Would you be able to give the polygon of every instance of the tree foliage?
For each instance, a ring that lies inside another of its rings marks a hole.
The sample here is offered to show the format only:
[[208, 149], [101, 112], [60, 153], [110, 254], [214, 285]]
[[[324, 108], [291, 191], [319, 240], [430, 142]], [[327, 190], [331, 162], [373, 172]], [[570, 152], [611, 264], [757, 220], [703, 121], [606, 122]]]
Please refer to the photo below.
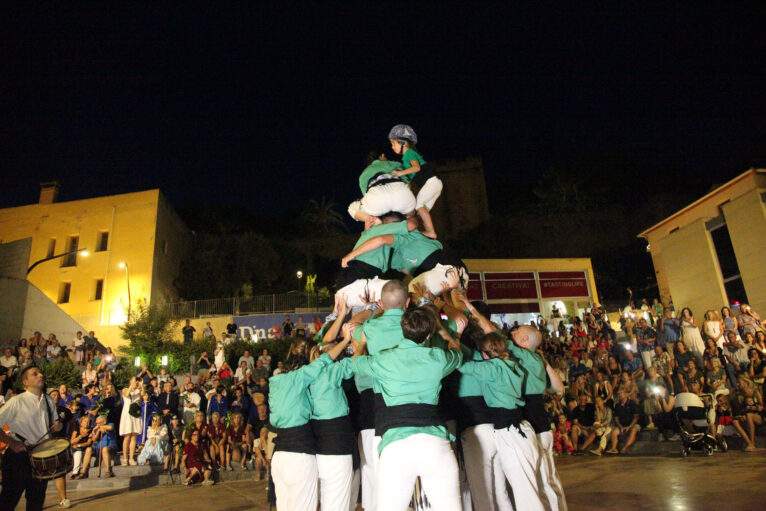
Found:
[[174, 332], [180, 322], [172, 317], [169, 310], [163, 303], [155, 302], [148, 304], [145, 298], [137, 299], [131, 308], [126, 310], [127, 321], [120, 328], [122, 337], [127, 341], [131, 350], [142, 352], [151, 352], [158, 349], [163, 350], [166, 344], [173, 343]]

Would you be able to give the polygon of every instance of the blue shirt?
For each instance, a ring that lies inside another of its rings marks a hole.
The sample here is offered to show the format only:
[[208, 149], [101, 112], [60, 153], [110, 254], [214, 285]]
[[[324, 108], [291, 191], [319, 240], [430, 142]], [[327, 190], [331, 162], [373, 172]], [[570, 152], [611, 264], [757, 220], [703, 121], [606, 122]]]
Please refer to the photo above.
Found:
[[641, 358], [637, 356], [634, 356], [632, 363], [626, 359], [623, 364], [623, 369], [630, 374], [631, 374], [643, 368], [643, 364]]
[[665, 339], [664, 339], [666, 343], [674, 343], [679, 341], [680, 337], [680, 322], [678, 319], [670, 318], [664, 318], [663, 321], [663, 330], [665, 335]]
[[228, 402], [226, 396], [220, 395], [220, 400], [216, 399], [217, 393], [209, 398], [208, 411], [208, 417], [210, 417], [214, 412], [218, 412], [221, 417], [226, 417], [228, 409]]

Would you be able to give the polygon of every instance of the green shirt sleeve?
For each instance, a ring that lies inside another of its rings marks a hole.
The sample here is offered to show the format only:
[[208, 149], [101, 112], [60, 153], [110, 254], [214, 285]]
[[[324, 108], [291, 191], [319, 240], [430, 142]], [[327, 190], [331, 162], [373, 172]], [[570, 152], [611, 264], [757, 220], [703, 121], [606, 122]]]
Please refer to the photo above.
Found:
[[301, 378], [304, 384], [308, 385], [314, 381], [325, 367], [333, 362], [333, 359], [327, 354], [323, 354], [311, 363], [299, 369]]
[[460, 366], [462, 362], [463, 358], [462, 353], [459, 351], [449, 349], [445, 351], [444, 350], [445, 364], [443, 372], [443, 376], [447, 376]]
[[352, 360], [351, 368], [355, 375], [359, 375], [374, 376], [374, 373], [372, 371], [372, 356], [359, 356]]

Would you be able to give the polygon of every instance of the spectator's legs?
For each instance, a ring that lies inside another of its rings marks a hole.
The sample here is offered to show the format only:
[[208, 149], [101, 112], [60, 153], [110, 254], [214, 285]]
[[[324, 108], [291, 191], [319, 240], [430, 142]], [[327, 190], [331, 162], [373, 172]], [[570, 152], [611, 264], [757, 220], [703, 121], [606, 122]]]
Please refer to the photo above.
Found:
[[73, 465], [72, 474], [73, 476], [79, 474], [82, 464], [84, 452], [82, 451], [76, 450], [72, 452], [73, 458]]
[[581, 450], [585, 451], [594, 441], [596, 437], [596, 435], [595, 431], [591, 431], [588, 435], [586, 439], [584, 444], [582, 446]]
[[88, 447], [85, 451], [83, 456], [81, 468], [80, 473], [82, 477], [87, 477], [93, 452], [92, 447]]
[[130, 435], [125, 435], [123, 438], [122, 453], [121, 466], [127, 466], [128, 464], [130, 448]]
[[111, 470], [111, 452], [109, 447], [103, 447], [102, 450], [102, 459], [104, 464], [105, 470], [108, 474]]
[[620, 428], [615, 426], [612, 430], [611, 435], [611, 446], [609, 452], [612, 453], [616, 453], [617, 451], [618, 441], [620, 432]]
[[748, 431], [751, 445], [755, 446], [755, 425], [763, 425], [763, 418], [759, 414], [753, 413], [747, 413]]
[[[378, 462], [378, 456], [377, 447], [381, 441], [381, 437], [376, 437], [374, 433], [374, 429], [367, 429], [361, 431], [358, 438], [360, 457], [361, 480], [362, 492], [362, 506], [365, 511], [375, 511], [377, 499], [376, 494], [376, 473]], [[274, 471], [272, 463], [272, 473]]]
[[293, 511], [316, 511], [318, 497], [317, 492], [317, 482], [318, 476], [316, 456], [302, 453], [294, 453], [282, 451], [276, 451], [272, 460], [272, 475], [275, 486], [277, 502], [277, 508]]
[[129, 465], [136, 465], [135, 458], [136, 444], [137, 438], [137, 434], [133, 434], [129, 435], [130, 439], [129, 448]]
[[514, 508], [520, 510], [543, 511], [544, 507], [541, 500], [537, 480], [537, 471], [540, 466], [539, 454], [536, 436], [534, 431], [527, 421], [522, 421], [518, 427], [512, 426], [502, 429], [495, 430], [495, 439], [502, 468], [505, 475], [511, 485], [515, 505]]
[[231, 470], [232, 446], [227, 445], [226, 448], [226, 454], [225, 465], [227, 469]]
[[630, 430], [627, 441], [623, 447], [620, 452], [624, 454], [626, 453], [629, 447], [635, 442], [637, 434], [640, 429], [639, 425], [634, 425]]
[[352, 459], [352, 455], [323, 455], [317, 454], [316, 457], [319, 481], [319, 485], [320, 505], [321, 509], [329, 509], [344, 510], [349, 507], [351, 499], [351, 486], [353, 474]]
[[578, 449], [579, 439], [580, 433], [580, 429], [579, 425], [574, 424], [576, 425], [572, 425], [570, 433], [570, 442], [576, 452]]
[[562, 484], [558, 475], [553, 457], [553, 434], [550, 430], [542, 433], [537, 434], [540, 456], [540, 468], [537, 473], [538, 475], [538, 487], [541, 491], [541, 496], [547, 511], [567, 511], [567, 507]]
[[461, 435], [462, 447], [468, 481], [474, 503], [477, 510], [485, 509], [489, 510], [512, 511], [513, 507], [510, 499], [505, 490], [505, 483], [503, 475], [502, 486], [496, 486], [494, 472], [495, 467], [493, 462], [497, 455], [497, 449], [494, 439], [494, 427], [489, 423], [466, 428]]
[[645, 351], [641, 352], [642, 361], [644, 365], [645, 370], [652, 366], [652, 358], [651, 356], [653, 352], [651, 351]]
[[750, 451], [755, 450], [755, 446], [748, 435], [743, 429], [741, 424], [739, 420], [734, 420], [732, 424], [734, 428], [747, 444], [746, 450]]

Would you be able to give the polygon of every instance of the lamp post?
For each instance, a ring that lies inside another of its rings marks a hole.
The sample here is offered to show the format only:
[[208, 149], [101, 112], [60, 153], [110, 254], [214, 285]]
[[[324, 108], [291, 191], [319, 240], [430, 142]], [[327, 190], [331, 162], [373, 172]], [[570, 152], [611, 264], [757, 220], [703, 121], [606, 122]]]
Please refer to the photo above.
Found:
[[37, 261], [27, 268], [27, 275], [38, 265], [45, 262], [66, 256], [73, 254], [81, 253], [82, 256], [88, 256], [89, 252], [84, 248], [70, 251], [60, 254], [44, 258]]
[[130, 320], [131, 310], [131, 296], [130, 292], [129, 271], [129, 267], [127, 262], [122, 262], [118, 265], [120, 269], [125, 268], [126, 280], [127, 284], [128, 302], [128, 312], [127, 317], [128, 321]]
[[298, 292], [302, 291], [301, 290], [300, 288], [301, 284], [301, 280], [303, 276], [303, 272], [300, 270], [299, 269], [296, 273], [296, 276], [298, 280]]

